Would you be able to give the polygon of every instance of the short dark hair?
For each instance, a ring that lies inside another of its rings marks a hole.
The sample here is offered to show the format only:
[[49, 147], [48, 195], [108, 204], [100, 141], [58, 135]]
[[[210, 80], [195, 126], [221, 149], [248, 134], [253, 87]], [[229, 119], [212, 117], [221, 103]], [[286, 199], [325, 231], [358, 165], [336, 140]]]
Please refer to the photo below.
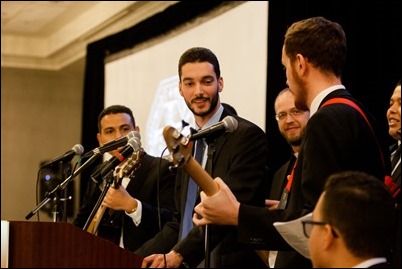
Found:
[[372, 257], [384, 257], [388, 256], [393, 243], [394, 233], [396, 229], [396, 211], [394, 202], [390, 193], [383, 182], [375, 177], [366, 173], [357, 171], [346, 171], [331, 175], [328, 179], [324, 187], [325, 192], [321, 212], [323, 221], [327, 222], [338, 230], [343, 237], [347, 248], [356, 256], [365, 258]]
[[313, 17], [293, 23], [287, 30], [286, 34], [285, 34], [284, 47], [286, 54], [292, 62], [296, 59], [296, 55], [300, 53], [311, 63], [316, 67], [325, 72], [330, 72], [335, 74], [336, 76], [341, 77], [346, 60], [346, 53], [347, 49], [346, 42], [346, 35], [341, 25], [321, 17]]
[[125, 106], [121, 105], [111, 105], [103, 110], [99, 115], [98, 118], [98, 131], [101, 132], [101, 119], [107, 115], [113, 114], [124, 113], [128, 114], [131, 118], [131, 122], [135, 128], [135, 119], [134, 117], [131, 109]]
[[181, 81], [182, 71], [182, 66], [187, 63], [204, 62], [208, 62], [212, 64], [213, 65], [216, 76], [219, 80], [220, 76], [220, 67], [219, 62], [215, 54], [210, 50], [206, 48], [200, 47], [194, 47], [189, 49], [183, 53], [179, 60], [178, 69], [179, 78]]

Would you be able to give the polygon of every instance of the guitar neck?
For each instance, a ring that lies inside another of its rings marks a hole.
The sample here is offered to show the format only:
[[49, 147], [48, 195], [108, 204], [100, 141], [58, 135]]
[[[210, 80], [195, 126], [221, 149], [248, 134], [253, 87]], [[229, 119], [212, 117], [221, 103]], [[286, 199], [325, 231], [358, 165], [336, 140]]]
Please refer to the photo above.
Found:
[[212, 178], [201, 166], [192, 156], [184, 166], [183, 165], [184, 168], [194, 181], [195, 181], [202, 191], [204, 191], [207, 196], [210, 196], [216, 193], [219, 189], [218, 185], [216, 184]]
[[87, 229], [87, 232], [91, 233], [96, 235], [99, 225], [100, 221], [105, 213], [106, 207], [101, 205], [98, 209], [90, 224]]
[[[127, 176], [138, 167], [141, 157], [145, 154], [142, 148], [135, 152], [117, 167], [116, 166], [114, 181], [111, 187], [117, 189], [120, 187], [123, 178]], [[91, 233], [97, 235], [98, 228], [102, 218], [106, 210], [106, 206], [100, 205], [98, 209], [91, 222], [86, 230]]]

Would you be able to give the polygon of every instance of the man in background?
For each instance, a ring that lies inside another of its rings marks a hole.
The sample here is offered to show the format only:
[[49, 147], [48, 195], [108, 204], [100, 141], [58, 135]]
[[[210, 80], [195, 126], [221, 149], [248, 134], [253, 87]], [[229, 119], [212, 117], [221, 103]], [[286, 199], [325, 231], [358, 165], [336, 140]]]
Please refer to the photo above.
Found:
[[[172, 219], [175, 210], [173, 194], [174, 190], [174, 174], [170, 170], [170, 163], [161, 158], [148, 155], [144, 152], [140, 158], [136, 169], [124, 178], [118, 189], [110, 187], [101, 205], [108, 208], [100, 221], [97, 235], [108, 239], [128, 250], [134, 251], [157, 233], [166, 222]], [[133, 131], [139, 132], [139, 128], [136, 124], [132, 111], [128, 107], [120, 105], [113, 105], [103, 109], [98, 118], [98, 126], [99, 132], [97, 136], [98, 141], [101, 146], [108, 142], [122, 137]], [[89, 179], [87, 188], [83, 203], [74, 221], [75, 225], [83, 228], [100, 195], [103, 181], [102, 179]], [[113, 156], [119, 150], [115, 150], [109, 153]]]
[[395, 243], [391, 255], [391, 262], [394, 268], [401, 268], [401, 195], [400, 191], [401, 179], [401, 81], [399, 80], [390, 98], [389, 107], [386, 114], [388, 122], [389, 127], [388, 132], [390, 136], [394, 139], [396, 143], [391, 146], [391, 158], [392, 170], [391, 175], [393, 180], [395, 184], [392, 190], [393, 196], [396, 203], [397, 213], [397, 223], [396, 230]]
[[[278, 124], [278, 128], [281, 134], [290, 146], [292, 154], [290, 160], [281, 166], [274, 174], [270, 190], [266, 204], [267, 209], [271, 210], [278, 209], [285, 209], [287, 204], [287, 200], [291, 191], [291, 182], [293, 175], [294, 168], [296, 164], [305, 129], [309, 118], [309, 111], [296, 109], [294, 101], [294, 97], [289, 88], [288, 87], [279, 92], [274, 102], [275, 116]], [[276, 259], [277, 255], [277, 251], [270, 250], [269, 253], [269, 257], [266, 257], [267, 252], [259, 252], [261, 253], [265, 253], [264, 259], [268, 259], [269, 266], [272, 268], [276, 267], [279, 268], [283, 267], [282, 263], [284, 259]], [[287, 251], [285, 256], [288, 257], [295, 255], [299, 255], [294, 251]]]

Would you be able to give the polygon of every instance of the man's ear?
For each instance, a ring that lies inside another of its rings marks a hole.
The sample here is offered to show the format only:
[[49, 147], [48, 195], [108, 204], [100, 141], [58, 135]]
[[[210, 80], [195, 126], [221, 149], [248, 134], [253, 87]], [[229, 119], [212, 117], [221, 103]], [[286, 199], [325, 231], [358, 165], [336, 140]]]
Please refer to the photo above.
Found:
[[323, 244], [323, 249], [328, 249], [333, 246], [336, 242], [334, 241], [337, 239], [332, 229], [334, 229], [328, 224], [326, 224], [323, 228], [323, 238], [322, 236]]
[[97, 139], [100, 146], [102, 146], [103, 145], [101, 137], [101, 134], [99, 133], [97, 133]]
[[223, 91], [224, 85], [224, 81], [222, 77], [221, 76], [218, 80], [218, 91], [221, 92]]
[[302, 75], [303, 74], [306, 72], [307, 67], [307, 63], [308, 63], [306, 58], [302, 55], [300, 54], [298, 54], [296, 55], [295, 68], [297, 68], [297, 72]]

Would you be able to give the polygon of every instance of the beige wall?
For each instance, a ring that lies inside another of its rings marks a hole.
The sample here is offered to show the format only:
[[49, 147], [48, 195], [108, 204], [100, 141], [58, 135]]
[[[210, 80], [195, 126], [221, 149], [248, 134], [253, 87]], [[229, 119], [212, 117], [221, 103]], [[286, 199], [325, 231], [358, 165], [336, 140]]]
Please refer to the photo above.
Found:
[[[40, 162], [60, 155], [70, 150], [73, 146], [81, 141], [81, 135], [83, 84], [83, 59], [71, 66], [59, 71], [44, 71], [8, 68], [1, 68], [1, 220], [25, 220], [25, 216], [36, 207], [36, 181]], [[44, 213], [40, 213], [41, 220], [52, 220]], [[72, 183], [78, 186], [79, 176]], [[36, 215], [29, 220], [37, 221]], [[77, 191], [75, 199], [79, 196]]]

